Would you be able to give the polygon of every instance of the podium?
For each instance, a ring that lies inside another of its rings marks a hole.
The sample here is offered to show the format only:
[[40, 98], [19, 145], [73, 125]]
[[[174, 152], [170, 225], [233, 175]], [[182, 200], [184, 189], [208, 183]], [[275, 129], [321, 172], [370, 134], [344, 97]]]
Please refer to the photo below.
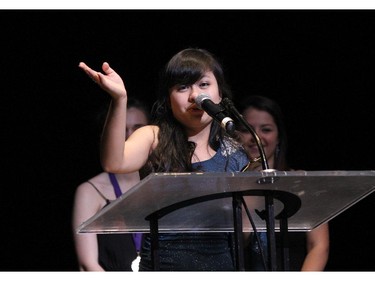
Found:
[[[150, 232], [155, 235], [159, 232], [236, 232], [236, 253], [242, 249], [240, 236], [242, 232], [267, 231], [271, 250], [271, 260], [275, 258], [274, 232], [282, 231], [284, 227], [288, 232], [307, 232], [332, 219], [370, 194], [375, 191], [375, 171], [260, 171], [225, 173], [157, 173], [151, 174], [84, 223], [77, 229], [77, 233], [117, 233]], [[242, 208], [243, 204], [248, 207], [247, 213]], [[274, 223], [274, 219], [280, 219], [280, 224]]]

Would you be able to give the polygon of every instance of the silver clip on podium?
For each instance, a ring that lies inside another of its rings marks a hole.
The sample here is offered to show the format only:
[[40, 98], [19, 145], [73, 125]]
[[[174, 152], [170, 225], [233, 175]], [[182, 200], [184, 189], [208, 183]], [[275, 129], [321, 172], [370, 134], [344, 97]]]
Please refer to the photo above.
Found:
[[[151, 174], [94, 216], [85, 222], [77, 229], [78, 233], [117, 233], [150, 232], [152, 237], [152, 244], [154, 269], [159, 270], [158, 242], [157, 233], [173, 232], [234, 232], [236, 239], [236, 270], [243, 270], [242, 232], [250, 232], [254, 231], [247, 212], [242, 209], [243, 204], [247, 206], [257, 231], [267, 231], [269, 260], [269, 267], [272, 271], [276, 270], [276, 251], [274, 235], [276, 231], [307, 232], [332, 219], [375, 191], [375, 171], [288, 171], [254, 172], [222, 173], [161, 173]], [[280, 221], [279, 225], [275, 224], [275, 219]]]

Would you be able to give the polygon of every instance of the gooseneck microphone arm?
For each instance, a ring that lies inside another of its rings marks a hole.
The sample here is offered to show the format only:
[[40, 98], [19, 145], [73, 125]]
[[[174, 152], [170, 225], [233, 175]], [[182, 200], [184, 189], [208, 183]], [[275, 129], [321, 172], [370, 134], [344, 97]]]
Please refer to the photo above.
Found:
[[262, 162], [262, 166], [263, 170], [269, 170], [269, 167], [266, 155], [265, 154], [264, 149], [261, 143], [261, 141], [259, 137], [252, 126], [248, 123], [238, 111], [231, 100], [227, 98], [223, 98], [221, 102], [221, 103], [228, 112], [232, 113], [235, 118], [248, 130], [256, 141], [257, 146], [260, 153], [261, 160]]

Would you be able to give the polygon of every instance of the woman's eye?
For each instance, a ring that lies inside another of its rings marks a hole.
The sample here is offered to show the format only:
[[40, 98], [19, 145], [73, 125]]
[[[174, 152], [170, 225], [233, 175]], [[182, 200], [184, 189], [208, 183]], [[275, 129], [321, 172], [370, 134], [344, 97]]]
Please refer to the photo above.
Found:
[[187, 86], [185, 85], [181, 85], [177, 87], [178, 92], [179, 91], [183, 91], [187, 89]]
[[263, 127], [262, 132], [267, 133], [272, 132], [272, 129], [270, 128], [264, 128]]
[[202, 82], [201, 84], [200, 82], [200, 87], [203, 88], [205, 88], [209, 86], [209, 83], [207, 82]]

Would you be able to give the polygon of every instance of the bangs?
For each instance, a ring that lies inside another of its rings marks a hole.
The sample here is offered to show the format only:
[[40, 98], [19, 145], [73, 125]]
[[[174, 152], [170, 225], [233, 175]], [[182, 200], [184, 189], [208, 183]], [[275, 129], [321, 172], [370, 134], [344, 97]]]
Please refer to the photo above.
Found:
[[199, 55], [194, 51], [194, 55], [190, 54], [190, 55], [179, 56], [172, 60], [170, 62], [167, 66], [166, 73], [166, 84], [168, 88], [170, 88], [176, 85], [190, 85], [194, 83], [200, 79], [208, 71], [213, 71], [210, 63], [205, 56]]

